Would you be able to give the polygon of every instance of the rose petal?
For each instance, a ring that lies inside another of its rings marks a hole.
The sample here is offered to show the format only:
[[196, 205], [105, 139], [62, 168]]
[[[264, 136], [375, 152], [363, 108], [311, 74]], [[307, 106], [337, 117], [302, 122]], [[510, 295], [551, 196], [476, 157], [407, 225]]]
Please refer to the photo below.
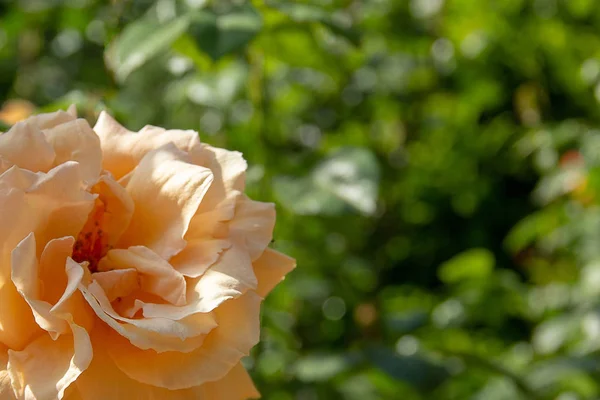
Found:
[[213, 209], [203, 212], [197, 212], [192, 219], [186, 234], [186, 239], [190, 240], [199, 239], [222, 238], [227, 237], [228, 227], [226, 223], [234, 217], [237, 198], [241, 195], [239, 192], [235, 191], [229, 193], [226, 199], [221, 202]]
[[275, 207], [273, 203], [265, 203], [254, 201], [243, 195], [236, 205], [235, 215], [229, 225], [229, 233], [231, 237], [238, 237], [243, 239], [253, 261], [259, 257], [272, 240], [272, 235], [275, 223]]
[[49, 332], [54, 340], [61, 334], [66, 333], [69, 329], [68, 323], [62, 318], [51, 314], [52, 305], [45, 301], [41, 300], [38, 261], [36, 257], [36, 242], [33, 233], [25, 238], [12, 252], [12, 280], [19, 293], [30, 306], [37, 324], [43, 329]]
[[7, 349], [0, 346], [0, 398], [7, 400], [15, 400], [14, 392], [12, 386], [10, 379], [10, 376], [7, 369], [8, 357]]
[[118, 400], [122, 399], [131, 400], [213, 400], [206, 397], [198, 390], [172, 391], [154, 386], [141, 383], [130, 378], [119, 370], [103, 348], [106, 339], [101, 336], [106, 330], [98, 330], [92, 337], [95, 350], [94, 357], [90, 366], [75, 382], [76, 391], [69, 396], [67, 400]]
[[243, 192], [245, 185], [245, 172], [247, 168], [247, 164], [240, 152], [235, 151], [231, 151], [203, 144], [192, 150], [191, 156], [194, 163], [208, 168], [212, 171], [215, 177], [214, 182], [205, 199], [199, 209], [199, 213], [210, 211], [216, 208], [218, 204], [224, 200], [231, 191], [236, 191]]
[[59, 165], [67, 161], [76, 161], [80, 163], [83, 179], [89, 183], [94, 182], [98, 177], [100, 173], [102, 164], [102, 155], [99, 138], [91, 128], [86, 120], [82, 119], [76, 119], [43, 131], [47, 141], [52, 147], [55, 153], [54, 166]]
[[6, 171], [14, 165], [12, 162], [2, 157], [0, 157], [0, 174], [4, 173]]
[[[257, 282], [248, 253], [239, 243], [233, 243], [231, 247], [223, 252], [216, 263], [211, 266], [203, 275], [188, 282], [188, 291], [187, 293], [188, 305], [180, 310], [190, 312], [209, 312], [213, 310], [226, 300], [239, 297], [248, 290], [254, 290], [257, 286]], [[147, 308], [143, 308], [145, 312], [156, 312], [157, 310], [166, 309], [163, 306], [157, 305]]]
[[203, 335], [209, 332], [216, 326], [212, 314], [196, 314], [178, 321], [166, 318], [131, 319], [122, 317], [114, 310], [102, 288], [96, 281], [92, 281], [87, 287], [82, 284], [79, 288], [97, 316], [122, 336], [128, 339], [133, 345], [143, 349], [152, 349], [156, 352], [175, 351], [188, 352], [197, 347], [204, 339]]
[[139, 276], [135, 269], [131, 268], [132, 269], [125, 269], [94, 273], [92, 276], [95, 281], [101, 286], [110, 302], [114, 301], [115, 299], [124, 297], [130, 294], [140, 288]]
[[66, 320], [71, 321], [84, 328], [89, 332], [93, 329], [95, 322], [94, 313], [85, 300], [82, 294], [78, 289], [84, 280], [89, 282], [89, 271], [82, 269], [80, 265], [75, 262], [68, 256], [65, 265], [65, 270], [67, 277], [67, 284], [63, 294], [59, 300], [53, 306], [50, 312], [54, 315], [60, 316]]
[[170, 264], [180, 273], [186, 276], [194, 278], [201, 276], [209, 267], [215, 263], [223, 251], [231, 246], [230, 241], [222, 239], [196, 239], [188, 242], [187, 246], [178, 254], [170, 259]]
[[223, 252], [216, 263], [211, 266], [203, 275], [190, 281], [187, 285], [187, 291], [186, 296], [189, 304], [179, 307], [167, 304], [149, 304], [143, 301], [136, 300], [133, 308], [129, 311], [131, 316], [138, 311], [142, 309], [144, 317], [162, 317], [178, 320], [196, 313], [207, 313], [213, 310], [226, 300], [238, 297], [248, 290], [255, 289], [258, 283], [254, 274], [250, 258], [244, 248], [240, 244], [236, 244]]
[[[76, 389], [65, 400], [81, 400], [134, 399], [145, 400], [150, 399], [159, 400], [243, 400], [260, 398], [260, 395], [247, 372], [239, 362], [222, 379], [187, 389], [177, 390], [170, 390], [140, 383], [128, 377], [118, 369], [109, 356], [104, 353], [96, 353], [91, 365], [72, 387]], [[111, 385], [101, 384], [106, 381], [111, 381]]]
[[105, 209], [103, 215], [102, 227], [107, 245], [114, 246], [129, 225], [134, 211], [134, 202], [123, 186], [118, 183], [109, 175], [101, 175], [96, 184], [92, 187], [91, 192], [99, 195], [99, 199], [103, 202]]
[[213, 176], [210, 170], [186, 162], [186, 155], [178, 150], [172, 145], [166, 145], [158, 150], [148, 153], [137, 167], [126, 188], [135, 203], [135, 210], [131, 223], [119, 242], [119, 247], [124, 248], [136, 245], [143, 245], [151, 249], [164, 259], [168, 259], [180, 251], [186, 246], [183, 238], [188, 228], [190, 220], [196, 212], [202, 199], [212, 182]]
[[143, 383], [149, 384], [173, 390], [189, 388], [223, 378], [259, 340], [259, 318], [261, 297], [250, 291], [238, 298], [225, 302], [214, 311], [218, 325], [206, 338], [201, 347], [189, 353], [173, 352], [157, 353], [153, 351], [145, 351], [130, 345], [127, 341], [114, 334], [106, 343], [110, 355], [120, 369], [131, 378]]
[[133, 170], [147, 153], [169, 143], [173, 143], [178, 149], [187, 152], [200, 144], [198, 133], [193, 131], [171, 130], [149, 126], [145, 127], [138, 133], [131, 132], [123, 127], [106, 113], [102, 111], [94, 128], [100, 138], [102, 149], [104, 155], [103, 168], [111, 172], [117, 180]]
[[175, 305], [183, 306], [186, 302], [186, 282], [184, 276], [173, 268], [168, 262], [161, 258], [151, 250], [142, 246], [134, 246], [127, 249], [114, 249], [109, 251], [99, 264], [99, 271], [106, 271], [116, 269], [132, 269], [136, 270], [140, 278], [140, 286], [143, 291], [154, 294]]
[[[13, 387], [18, 399], [61, 399], [66, 389], [88, 366], [92, 357], [92, 348], [88, 332], [93, 326], [93, 321], [89, 321], [89, 314], [85, 313], [76, 305], [85, 306], [81, 295], [76, 289], [81, 282], [84, 275], [83, 271], [75, 271], [67, 268], [67, 283], [63, 295], [49, 311], [48, 316], [64, 318], [71, 330], [71, 335], [62, 335], [53, 339], [48, 335], [43, 334], [20, 351], [8, 350], [8, 370]], [[25, 254], [34, 255], [35, 244], [30, 240], [31, 236], [23, 242], [23, 247], [28, 248]], [[83, 322], [85, 326], [78, 325], [79, 321]]]
[[77, 118], [76, 109], [74, 105], [71, 105], [66, 112], [62, 110], [50, 113], [44, 113], [32, 116], [27, 121], [34, 125], [41, 130], [54, 128], [58, 125], [73, 121]]
[[53, 239], [47, 243], [40, 258], [38, 279], [41, 286], [41, 290], [40, 299], [44, 300], [51, 304], [55, 304], [62, 296], [67, 284], [67, 277], [65, 270], [66, 258], [72, 254], [75, 239], [70, 236], [61, 238]]
[[31, 338], [40, 332], [40, 328], [36, 323], [30, 307], [19, 294], [10, 279], [11, 278], [0, 277], [0, 299], [2, 306], [0, 309], [0, 318], [2, 321], [0, 328], [0, 342], [14, 349], [22, 349], [31, 339]]
[[238, 400], [255, 399], [260, 398], [260, 394], [257, 390], [251, 378], [246, 370], [240, 362], [230, 370], [228, 374], [221, 379], [212, 382], [208, 382], [201, 386], [207, 399], [216, 400]]
[[296, 265], [296, 260], [272, 249], [266, 249], [263, 253], [257, 260], [253, 262], [254, 271], [258, 281], [258, 286], [256, 290], [256, 293], [264, 298], [278, 283], [284, 279], [285, 275], [294, 269]]
[[23, 238], [33, 231], [37, 239], [38, 248], [35, 254], [41, 254], [44, 244], [55, 238], [76, 234], [82, 227], [92, 206], [93, 196], [83, 190], [78, 163], [69, 162], [46, 173], [33, 173], [14, 166], [0, 176], [0, 241], [3, 245], [0, 251], [0, 319], [0, 341], [13, 349], [21, 349], [39, 331], [29, 306], [19, 294], [11, 280], [11, 252]]
[[168, 304], [154, 304], [136, 299], [128, 315], [133, 315], [141, 310], [146, 318], [167, 318], [175, 320], [179, 320], [196, 313], [209, 313], [225, 301], [240, 296], [248, 290], [256, 288], [257, 283], [250, 260], [245, 251], [239, 245], [232, 249], [226, 250], [212, 267], [200, 277], [188, 281], [186, 297], [189, 303], [181, 307]]
[[53, 168], [46, 174], [42, 174], [37, 181], [27, 191], [27, 197], [28, 209], [40, 220], [44, 222], [42, 229], [35, 230], [36, 237], [38, 242], [38, 253], [40, 253], [43, 245], [53, 239], [68, 236], [76, 237], [85, 223], [93, 207], [96, 196], [85, 191], [81, 169], [78, 163], [70, 161]]
[[21, 351], [8, 350], [8, 369], [12, 384], [17, 394], [17, 399], [34, 399], [38, 400], [53, 399], [62, 399], [66, 388], [77, 379], [80, 374], [88, 367], [92, 358], [92, 348], [89, 336], [85, 329], [75, 324], [70, 324], [72, 331], [72, 335], [63, 335], [53, 341], [48, 335], [42, 335]]
[[41, 130], [32, 123], [27, 120], [15, 124], [8, 132], [0, 135], [0, 156], [5, 159], [20, 167], [34, 172], [41, 171], [47, 171], [52, 167], [55, 156], [53, 148], [47, 141]]
[[237, 297], [246, 291], [257, 287], [257, 280], [252, 268], [251, 262], [248, 254], [240, 244], [234, 242], [231, 247], [223, 252], [218, 260], [198, 281], [195, 290], [200, 296], [206, 299], [224, 297]]

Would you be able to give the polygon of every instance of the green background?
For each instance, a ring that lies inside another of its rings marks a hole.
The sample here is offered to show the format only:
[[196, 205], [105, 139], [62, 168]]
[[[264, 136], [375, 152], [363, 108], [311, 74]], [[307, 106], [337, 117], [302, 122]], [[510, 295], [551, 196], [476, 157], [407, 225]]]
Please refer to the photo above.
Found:
[[[245, 362], [264, 398], [273, 400], [370, 399], [579, 400], [600, 398], [600, 12], [595, 0], [358, 0], [270, 1], [140, 0], [0, 1], [0, 100], [25, 99], [42, 112], [77, 104], [80, 114], [92, 121], [105, 108], [132, 131], [148, 124], [199, 131], [202, 141], [243, 152], [249, 163], [248, 194], [255, 199], [275, 202], [279, 213], [273, 247], [297, 258], [299, 267], [267, 298], [262, 315], [262, 340]], [[14, 102], [0, 113], [8, 126], [15, 111], [27, 106]]]

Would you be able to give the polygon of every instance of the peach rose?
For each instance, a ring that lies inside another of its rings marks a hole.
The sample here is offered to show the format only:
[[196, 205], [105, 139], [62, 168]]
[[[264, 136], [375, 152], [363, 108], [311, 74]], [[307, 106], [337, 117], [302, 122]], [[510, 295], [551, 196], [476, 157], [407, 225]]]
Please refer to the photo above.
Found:
[[252, 201], [243, 194], [246, 164], [241, 154], [201, 144], [195, 131], [167, 130], [149, 125], [136, 133], [126, 130], [104, 112], [93, 129], [71, 109], [27, 118], [0, 136], [0, 399], [64, 399], [75, 400], [184, 399], [237, 400], [260, 396], [240, 361], [259, 340], [259, 314], [262, 298], [296, 265], [294, 260], [267, 247], [271, 240], [275, 217], [274, 205]]

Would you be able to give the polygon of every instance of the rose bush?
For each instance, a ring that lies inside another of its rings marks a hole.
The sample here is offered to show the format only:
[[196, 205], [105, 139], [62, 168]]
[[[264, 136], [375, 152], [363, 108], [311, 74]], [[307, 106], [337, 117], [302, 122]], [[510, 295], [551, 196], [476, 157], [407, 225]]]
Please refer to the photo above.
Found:
[[138, 132], [128, 131], [103, 112], [93, 129], [72, 110], [29, 117], [0, 136], [0, 399], [225, 399], [230, 400], [259, 397], [240, 360], [259, 340], [259, 314], [262, 298], [296, 265], [294, 260], [269, 248], [275, 217], [274, 205], [252, 201], [243, 194], [246, 164], [240, 153], [216, 148], [201, 143], [195, 131], [167, 130], [149, 125]]

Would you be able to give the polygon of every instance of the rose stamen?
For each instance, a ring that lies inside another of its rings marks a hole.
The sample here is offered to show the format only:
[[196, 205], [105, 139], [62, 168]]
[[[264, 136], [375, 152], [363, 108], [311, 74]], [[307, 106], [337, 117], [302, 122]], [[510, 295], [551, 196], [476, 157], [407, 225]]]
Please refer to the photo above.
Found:
[[99, 261], [107, 252], [109, 247], [104, 240], [104, 233], [102, 229], [103, 221], [106, 208], [104, 204], [100, 199], [96, 198], [94, 208], [88, 217], [86, 223], [79, 234], [73, 248], [72, 259], [80, 263], [86, 261], [90, 264], [88, 267], [91, 273], [97, 271]]

